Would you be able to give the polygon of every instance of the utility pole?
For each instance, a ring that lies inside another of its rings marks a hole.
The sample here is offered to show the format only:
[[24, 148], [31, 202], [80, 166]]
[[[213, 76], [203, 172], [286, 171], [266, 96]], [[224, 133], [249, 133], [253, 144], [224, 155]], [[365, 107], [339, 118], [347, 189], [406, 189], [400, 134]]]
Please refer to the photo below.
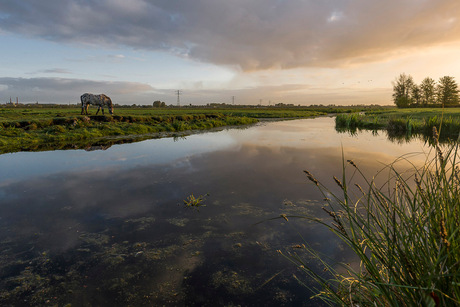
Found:
[[232, 104], [234, 105], [235, 101], [235, 96], [231, 96], [232, 100]]
[[181, 90], [177, 90], [175, 93], [177, 94], [177, 106], [180, 107], [180, 96], [182, 93], [182, 91]]

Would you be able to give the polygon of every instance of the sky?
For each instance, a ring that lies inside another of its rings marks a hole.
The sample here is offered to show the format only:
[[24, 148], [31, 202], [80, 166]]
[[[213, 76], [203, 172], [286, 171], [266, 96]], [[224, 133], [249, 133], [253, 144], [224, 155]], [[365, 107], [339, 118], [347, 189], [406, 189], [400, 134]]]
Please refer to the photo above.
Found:
[[261, 104], [266, 105], [280, 103], [303, 105], [321, 104], [325, 105], [392, 104], [392, 83], [400, 73], [410, 74], [418, 84], [427, 76], [436, 80], [445, 75], [460, 79], [460, 1], [455, 0], [125, 0], [0, 0], [0, 104], [18, 98], [20, 102], [58, 103], [67, 104], [78, 103], [82, 93], [106, 93], [117, 104], [151, 105], [157, 99], [177, 106], [177, 90], [180, 90], [180, 105], [202, 105], [210, 103]]

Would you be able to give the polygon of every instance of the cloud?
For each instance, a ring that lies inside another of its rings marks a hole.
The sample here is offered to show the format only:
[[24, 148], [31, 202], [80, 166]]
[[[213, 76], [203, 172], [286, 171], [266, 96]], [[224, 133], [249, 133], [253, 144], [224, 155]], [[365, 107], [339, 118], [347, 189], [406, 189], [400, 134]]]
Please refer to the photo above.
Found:
[[[150, 95], [155, 92], [154, 88], [147, 84], [132, 82], [119, 82], [97, 81], [79, 79], [63, 78], [10, 78], [4, 77], [0, 79], [0, 95], [3, 101], [9, 100], [9, 97], [19, 97], [20, 102], [33, 102], [37, 101], [47, 103], [58, 103], [79, 102], [80, 95], [86, 92], [100, 93], [104, 93], [110, 96], [115, 103], [139, 103], [138, 99]], [[149, 98], [147, 101], [153, 100]]]
[[69, 70], [61, 68], [53, 68], [51, 69], [47, 69], [36, 71], [29, 74], [71, 74], [73, 73]]
[[114, 0], [60, 1], [44, 0], [40, 1], [24, 0], [20, 1], [3, 1], [0, 5], [0, 28], [7, 31], [54, 41], [81, 44], [112, 46], [122, 45], [137, 48], [166, 51], [196, 60], [222, 65], [240, 66], [244, 71], [277, 68], [312, 67], [336, 67], [377, 60], [417, 49], [460, 41], [460, 4], [455, 0], [392, 0], [380, 1], [358, 0], [327, 1], [307, 0], [237, 0], [231, 1], [213, 0], [180, 1], [140, 0], [130, 1]]

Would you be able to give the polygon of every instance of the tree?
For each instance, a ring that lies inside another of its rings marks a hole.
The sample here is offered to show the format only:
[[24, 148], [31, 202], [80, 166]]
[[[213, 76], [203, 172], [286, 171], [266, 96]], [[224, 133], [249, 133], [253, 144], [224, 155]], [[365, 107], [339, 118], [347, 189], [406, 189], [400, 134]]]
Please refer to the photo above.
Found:
[[414, 84], [412, 88], [411, 89], [411, 95], [414, 103], [418, 105], [420, 104], [421, 100], [421, 92], [420, 87], [415, 84]]
[[437, 88], [437, 93], [438, 101], [443, 105], [454, 105], [459, 104], [459, 94], [458, 85], [454, 79], [454, 77], [448, 76], [440, 77]]
[[158, 101], [154, 101], [153, 103], [153, 107], [159, 107], [157, 108], [164, 107], [166, 106], [165, 102]]
[[427, 105], [436, 103], [436, 85], [435, 81], [431, 78], [430, 77], [426, 77], [421, 83], [419, 87], [420, 87], [421, 95], [421, 100], [423, 105]]
[[393, 83], [393, 99], [395, 104], [399, 107], [408, 107], [412, 102], [411, 93], [414, 83], [412, 76], [402, 73]]

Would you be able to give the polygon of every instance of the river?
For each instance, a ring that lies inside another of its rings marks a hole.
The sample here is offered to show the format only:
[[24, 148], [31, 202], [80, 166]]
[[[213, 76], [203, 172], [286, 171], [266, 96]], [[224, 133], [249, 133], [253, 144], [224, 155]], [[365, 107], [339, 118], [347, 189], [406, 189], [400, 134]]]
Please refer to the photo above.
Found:
[[[333, 118], [321, 118], [266, 122], [245, 128], [194, 134], [186, 137], [157, 139], [113, 146], [104, 150], [76, 150], [37, 152], [23, 152], [0, 155], [0, 304], [19, 306], [41, 305], [102, 306], [290, 306], [318, 306], [320, 301], [310, 298], [314, 293], [296, 281], [294, 274], [307, 285], [315, 287], [297, 268], [277, 251], [290, 252], [297, 246], [306, 242], [337, 261], [353, 261], [353, 257], [332, 233], [319, 225], [297, 218], [280, 218], [281, 213], [287, 216], [306, 215], [327, 218], [322, 210], [324, 202], [320, 192], [306, 177], [302, 170], [307, 170], [335, 193], [340, 192], [331, 177], [342, 176], [343, 160], [352, 159], [366, 176], [372, 177], [386, 165], [403, 156], [416, 165], [423, 165], [429, 148], [419, 140], [397, 143], [389, 141], [385, 135], [365, 131], [355, 135], [335, 131]], [[183, 201], [192, 195], [205, 199], [195, 207], [186, 207]], [[402, 170], [410, 167], [405, 163], [400, 164]]]

